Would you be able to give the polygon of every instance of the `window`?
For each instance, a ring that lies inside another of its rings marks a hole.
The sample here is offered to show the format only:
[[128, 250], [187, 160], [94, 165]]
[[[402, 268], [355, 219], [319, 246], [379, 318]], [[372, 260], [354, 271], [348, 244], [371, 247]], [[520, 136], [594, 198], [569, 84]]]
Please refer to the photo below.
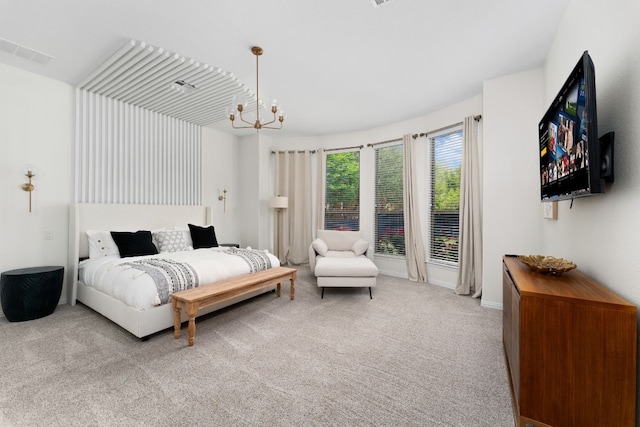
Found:
[[326, 154], [325, 201], [324, 217], [326, 230], [359, 230], [360, 192], [360, 160], [359, 151], [347, 151], [349, 152], [330, 153]]
[[403, 197], [403, 144], [396, 144], [375, 149], [375, 253], [379, 254], [405, 256], [405, 251]]
[[430, 138], [431, 154], [431, 176], [430, 191], [431, 195], [430, 206], [430, 260], [458, 264], [460, 185], [462, 152], [462, 129], [457, 130]]

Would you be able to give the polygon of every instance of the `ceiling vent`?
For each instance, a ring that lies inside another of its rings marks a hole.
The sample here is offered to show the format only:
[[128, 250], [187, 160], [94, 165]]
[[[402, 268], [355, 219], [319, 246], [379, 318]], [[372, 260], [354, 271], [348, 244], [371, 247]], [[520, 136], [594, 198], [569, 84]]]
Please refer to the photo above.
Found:
[[372, 1], [374, 8], [378, 8], [383, 5], [388, 3], [392, 1], [390, 0], [372, 0]]
[[0, 38], [0, 51], [3, 51], [13, 55], [18, 56], [37, 63], [43, 65], [47, 65], [54, 57], [27, 47], [5, 39]]
[[169, 85], [171, 86], [169, 87], [180, 93], [185, 94], [189, 94], [197, 90], [197, 88], [195, 85], [188, 83], [183, 80], [178, 80]]

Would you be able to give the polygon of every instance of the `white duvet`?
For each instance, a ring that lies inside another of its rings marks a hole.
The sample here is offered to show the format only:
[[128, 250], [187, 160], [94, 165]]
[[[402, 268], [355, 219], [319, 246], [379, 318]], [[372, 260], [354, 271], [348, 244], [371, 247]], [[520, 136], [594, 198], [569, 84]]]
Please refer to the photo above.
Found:
[[[147, 274], [137, 269], [118, 267], [119, 264], [141, 259], [156, 258], [162, 258], [169, 259], [190, 264], [198, 274], [201, 285], [215, 282], [237, 276], [250, 273], [250, 267], [241, 257], [227, 253], [228, 248], [212, 248], [170, 253], [166, 252], [157, 255], [122, 258], [115, 256], [109, 256], [84, 260], [79, 265], [79, 280], [86, 285], [92, 287], [121, 301], [130, 306], [143, 310], [159, 305], [160, 300], [154, 280]], [[279, 266], [279, 260], [273, 255], [267, 252], [273, 268]]]

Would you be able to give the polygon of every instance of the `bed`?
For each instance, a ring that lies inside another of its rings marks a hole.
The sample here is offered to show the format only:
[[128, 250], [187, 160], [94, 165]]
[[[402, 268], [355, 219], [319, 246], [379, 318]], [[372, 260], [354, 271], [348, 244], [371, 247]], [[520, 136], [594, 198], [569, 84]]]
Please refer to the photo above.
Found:
[[[206, 226], [212, 223], [211, 208], [203, 206], [104, 204], [71, 204], [69, 216], [70, 225], [69, 248], [70, 281], [68, 289], [68, 299], [71, 305], [80, 302], [104, 316], [139, 338], [143, 338], [160, 331], [173, 327], [173, 314], [170, 303], [158, 304], [169, 299], [160, 292], [154, 303], [149, 303], [149, 294], [142, 297], [144, 301], [136, 303], [122, 298], [120, 294], [100, 286], [109, 282], [118, 285], [121, 276], [133, 264], [156, 258], [168, 259], [176, 262], [193, 264], [199, 268], [197, 276], [206, 284], [231, 275], [247, 274], [230, 268], [226, 271], [219, 271], [207, 262], [208, 258], [231, 257], [224, 252], [231, 251], [241, 252], [233, 248], [197, 249], [189, 253], [175, 252], [156, 255], [122, 258], [108, 254], [103, 258], [95, 259], [95, 236], [92, 235], [90, 260], [90, 241], [86, 231], [102, 231], [107, 233], [111, 231], [134, 232], [141, 230], [155, 231], [166, 230], [187, 229], [187, 224]], [[266, 288], [207, 308], [197, 315], [203, 315], [271, 290]], [[129, 270], [137, 272], [135, 276], [136, 287], [146, 288], [146, 294], [153, 279], [141, 270]], [[276, 267], [280, 265], [276, 257], [265, 252], [262, 258], [267, 258], [267, 267]], [[227, 259], [226, 264], [245, 263], [242, 259], [231, 262]], [[97, 284], [89, 285], [93, 277]], [[182, 320], [188, 320], [185, 313]]]

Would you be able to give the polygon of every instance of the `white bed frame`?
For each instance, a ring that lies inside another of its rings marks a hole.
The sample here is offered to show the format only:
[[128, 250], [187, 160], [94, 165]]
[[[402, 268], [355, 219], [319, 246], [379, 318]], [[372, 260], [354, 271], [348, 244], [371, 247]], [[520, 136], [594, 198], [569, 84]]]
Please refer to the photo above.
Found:
[[[71, 270], [69, 275], [68, 300], [72, 306], [78, 301], [91, 308], [140, 338], [146, 337], [154, 333], [173, 327], [173, 315], [170, 303], [147, 310], [140, 310], [130, 306], [110, 296], [85, 285], [78, 280], [78, 261], [89, 256], [88, 242], [86, 230], [119, 231], [153, 230], [162, 228], [187, 227], [188, 223], [199, 225], [212, 224], [211, 208], [204, 206], [105, 204], [71, 204], [69, 215], [69, 263]], [[265, 292], [265, 290], [261, 290], [203, 309], [198, 316], [208, 313]], [[189, 318], [183, 313], [183, 322]]]

